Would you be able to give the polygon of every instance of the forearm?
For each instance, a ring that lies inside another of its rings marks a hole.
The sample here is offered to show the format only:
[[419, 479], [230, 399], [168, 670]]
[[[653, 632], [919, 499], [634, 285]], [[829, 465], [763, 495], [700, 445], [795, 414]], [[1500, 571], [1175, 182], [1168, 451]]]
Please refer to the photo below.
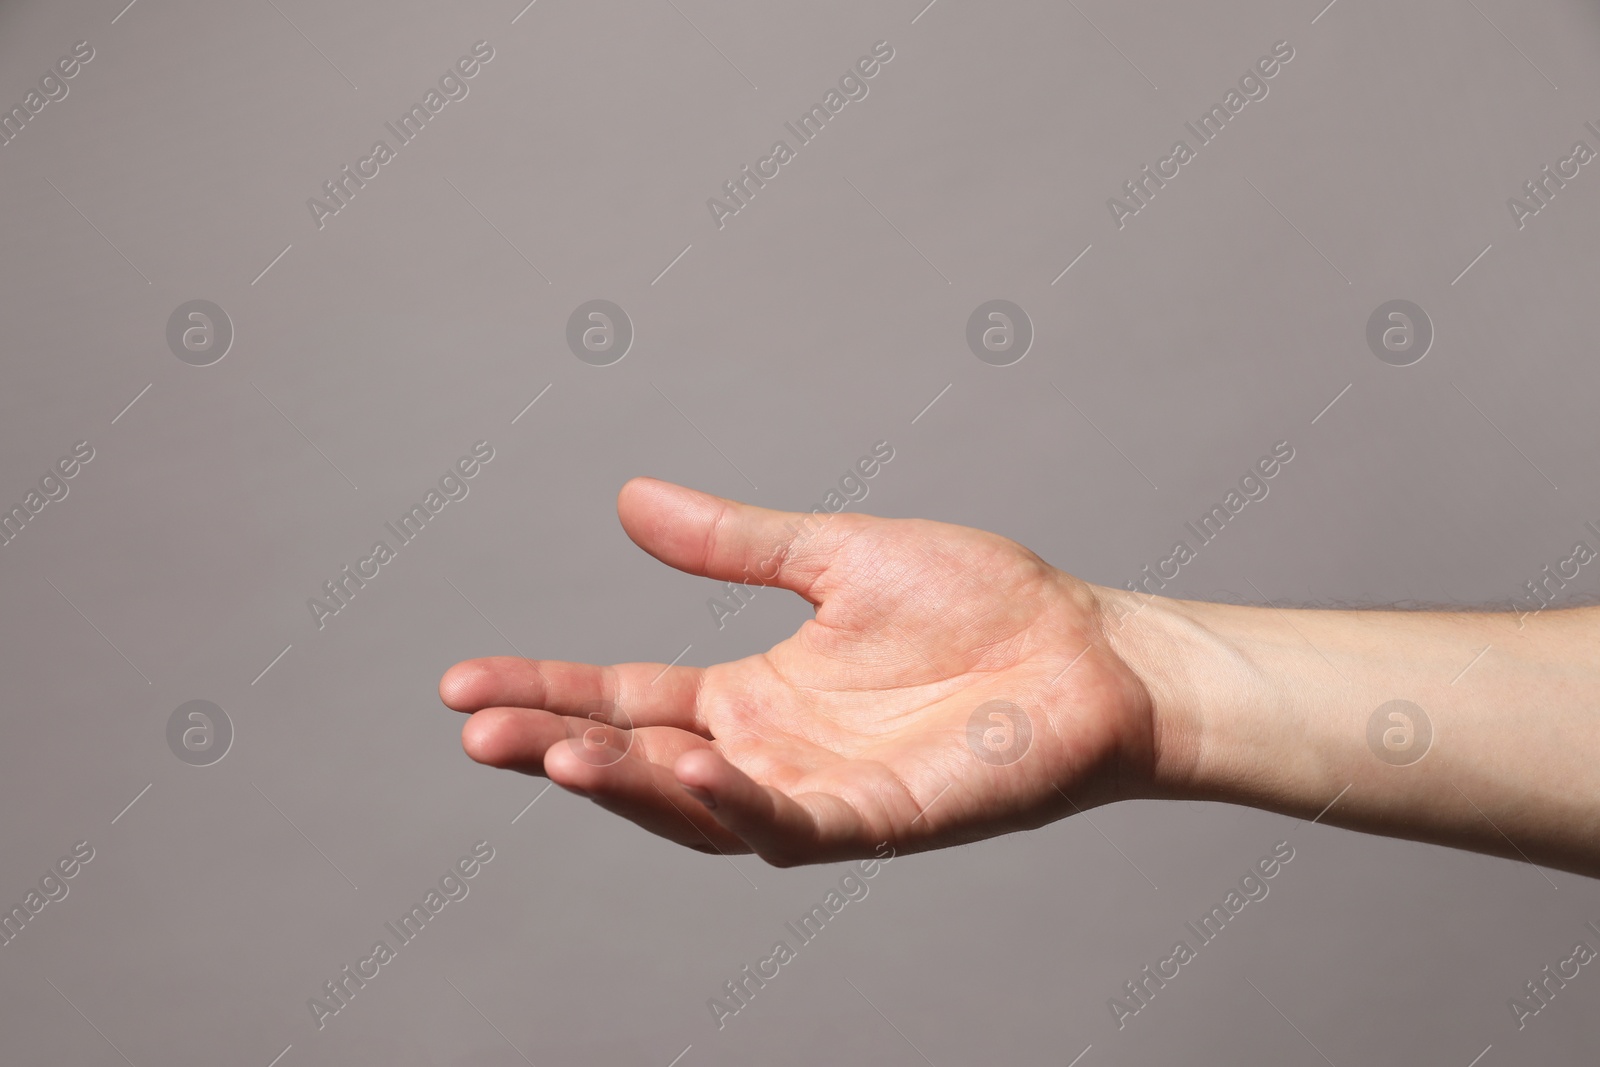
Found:
[[[1329, 806], [1321, 821], [1355, 829], [1467, 848], [1600, 876], [1600, 615], [1590, 609], [1546, 613], [1520, 630], [1513, 616], [1467, 613], [1282, 610], [1150, 598], [1122, 591], [1096, 589], [1106, 606], [1107, 639], [1145, 682], [1154, 702], [1156, 743], [1150, 795], [1230, 801], [1312, 819]], [[1399, 698], [1421, 707], [1433, 735], [1425, 743], [1418, 715], [1407, 746], [1407, 718], [1391, 719], [1386, 708], [1369, 741], [1369, 723], [1382, 706]]]

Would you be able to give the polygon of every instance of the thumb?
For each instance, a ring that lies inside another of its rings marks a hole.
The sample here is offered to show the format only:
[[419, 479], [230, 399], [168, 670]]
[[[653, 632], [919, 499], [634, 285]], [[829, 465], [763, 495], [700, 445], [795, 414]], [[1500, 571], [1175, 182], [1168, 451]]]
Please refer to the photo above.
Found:
[[777, 586], [796, 592], [814, 604], [822, 599], [816, 585], [827, 569], [831, 548], [838, 543], [837, 530], [827, 530], [835, 514], [771, 510], [724, 498], [652, 478], [636, 477], [625, 483], [618, 496], [618, 514], [626, 533], [638, 546], [665, 564], [692, 574], [736, 583]]

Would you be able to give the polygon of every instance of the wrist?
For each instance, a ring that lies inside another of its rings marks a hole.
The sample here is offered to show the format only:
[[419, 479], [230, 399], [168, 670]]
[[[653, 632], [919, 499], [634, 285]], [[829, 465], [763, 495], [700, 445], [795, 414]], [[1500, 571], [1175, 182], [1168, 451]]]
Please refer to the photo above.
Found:
[[1140, 680], [1151, 699], [1152, 756], [1147, 798], [1226, 801], [1284, 810], [1299, 807], [1306, 795], [1320, 796], [1335, 776], [1336, 757], [1312, 736], [1321, 720], [1310, 707], [1315, 694], [1286, 680], [1329, 670], [1312, 652], [1285, 639], [1284, 627], [1264, 609], [1170, 599], [1124, 590], [1096, 587], [1106, 643]]

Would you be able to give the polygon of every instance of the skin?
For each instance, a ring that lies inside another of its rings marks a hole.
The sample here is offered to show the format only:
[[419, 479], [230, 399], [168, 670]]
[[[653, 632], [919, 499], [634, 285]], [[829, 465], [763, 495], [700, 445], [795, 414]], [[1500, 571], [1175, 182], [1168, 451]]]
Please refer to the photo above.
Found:
[[[1030, 829], [1102, 804], [1131, 799], [1196, 799], [1239, 803], [1373, 833], [1424, 840], [1600, 877], [1600, 615], [1593, 610], [1548, 611], [1526, 620], [1499, 614], [1294, 610], [1181, 601], [1092, 585], [1059, 570], [1019, 544], [992, 533], [944, 523], [853, 514], [818, 517], [759, 508], [652, 479], [634, 478], [619, 493], [619, 519], [635, 543], [668, 566], [717, 580], [784, 587], [812, 603], [816, 615], [769, 652], [705, 668], [647, 663], [593, 665], [502, 656], [461, 662], [444, 674], [439, 691], [447, 707], [469, 714], [461, 740], [474, 761], [547, 778], [652, 832], [703, 852], [754, 852], [778, 867], [868, 857], [885, 841], [904, 854]], [[1433, 742], [1418, 762], [1396, 767], [1368, 747], [1368, 718], [1397, 697], [1424, 708]], [[1010, 705], [1026, 722], [990, 717], [987, 711]]]

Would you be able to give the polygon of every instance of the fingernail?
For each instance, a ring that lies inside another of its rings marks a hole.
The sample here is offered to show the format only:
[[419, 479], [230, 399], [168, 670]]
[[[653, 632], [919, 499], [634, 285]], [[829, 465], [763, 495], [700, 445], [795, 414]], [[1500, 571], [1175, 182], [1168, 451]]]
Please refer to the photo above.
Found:
[[707, 791], [698, 787], [680, 783], [685, 792], [693, 797], [708, 809], [714, 809], [718, 806], [715, 798]]

